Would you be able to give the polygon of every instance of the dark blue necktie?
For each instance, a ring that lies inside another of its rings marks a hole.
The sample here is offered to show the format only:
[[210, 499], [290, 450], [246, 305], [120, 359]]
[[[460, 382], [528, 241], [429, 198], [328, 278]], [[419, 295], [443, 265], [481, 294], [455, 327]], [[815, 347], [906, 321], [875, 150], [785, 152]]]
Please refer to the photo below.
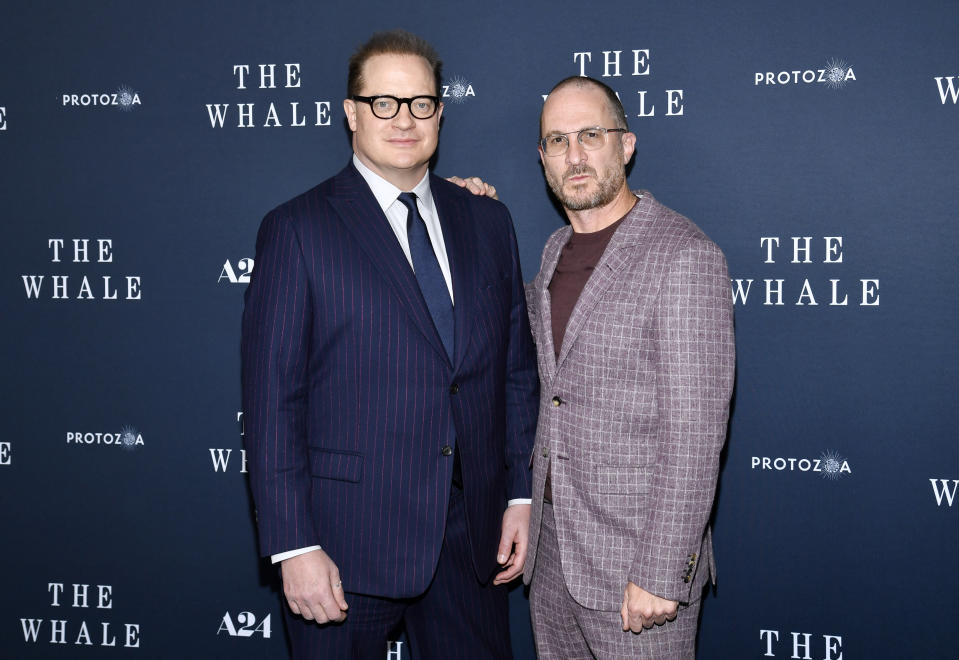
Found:
[[454, 343], [454, 326], [452, 302], [446, 282], [441, 270], [424, 221], [418, 210], [415, 193], [401, 193], [397, 199], [408, 209], [407, 226], [408, 239], [414, 272], [423, 296], [448, 356], [452, 359]]

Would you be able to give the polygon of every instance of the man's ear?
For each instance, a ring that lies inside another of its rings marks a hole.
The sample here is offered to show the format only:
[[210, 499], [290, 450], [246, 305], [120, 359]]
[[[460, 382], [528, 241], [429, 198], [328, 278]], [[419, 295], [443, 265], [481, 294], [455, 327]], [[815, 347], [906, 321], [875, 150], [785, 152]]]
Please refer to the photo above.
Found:
[[637, 135], [631, 132], [627, 132], [622, 134], [623, 153], [624, 163], [628, 163], [635, 151], [638, 140]]
[[344, 111], [351, 131], [356, 132], [356, 102], [351, 99], [344, 99], [343, 104]]

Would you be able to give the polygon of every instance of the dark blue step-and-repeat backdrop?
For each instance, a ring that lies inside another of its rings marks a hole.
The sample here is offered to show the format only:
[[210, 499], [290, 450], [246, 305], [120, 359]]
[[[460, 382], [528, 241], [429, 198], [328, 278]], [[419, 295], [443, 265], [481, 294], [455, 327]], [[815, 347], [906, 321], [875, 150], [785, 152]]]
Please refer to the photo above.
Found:
[[[0, 600], [0, 657], [277, 658], [287, 651], [273, 569], [258, 559], [242, 444], [238, 345], [242, 295], [252, 269], [255, 232], [265, 212], [339, 170], [351, 154], [342, 108], [348, 55], [375, 30], [404, 26], [434, 42], [445, 60], [444, 118], [436, 172], [482, 176], [494, 183], [515, 219], [526, 280], [534, 277], [545, 238], [564, 221], [548, 197], [535, 147], [542, 98], [556, 80], [575, 73], [598, 77], [619, 92], [640, 143], [629, 180], [698, 223], [728, 255], [737, 326], [738, 378], [715, 515], [718, 586], [704, 600], [699, 658], [903, 659], [955, 657], [957, 579], [951, 552], [959, 542], [959, 452], [952, 418], [957, 407], [957, 153], [959, 146], [959, 6], [935, 2], [566, 2], [402, 3], [361, 0], [348, 3], [239, 0], [235, 2], [6, 2], [0, 9], [0, 170], [3, 434], [0, 438], [3, 585]], [[534, 658], [525, 593], [512, 590], [512, 637], [517, 659]], [[402, 642], [383, 654], [407, 658]]]

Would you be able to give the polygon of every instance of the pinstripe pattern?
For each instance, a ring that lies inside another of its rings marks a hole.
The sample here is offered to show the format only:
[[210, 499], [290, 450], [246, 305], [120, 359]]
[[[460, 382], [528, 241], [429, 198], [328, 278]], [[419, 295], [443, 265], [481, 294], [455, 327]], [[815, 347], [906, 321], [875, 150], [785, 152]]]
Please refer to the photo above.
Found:
[[407, 260], [366, 183], [351, 164], [338, 175], [267, 214], [258, 233], [254, 275], [246, 293], [242, 342], [243, 400], [250, 479], [257, 511], [260, 549], [263, 556], [320, 543], [338, 566], [346, 591], [396, 598], [420, 595], [432, 579], [441, 547], [449, 499], [452, 459], [441, 448], [454, 445], [461, 456], [471, 552], [475, 571], [484, 580], [493, 572], [502, 514], [508, 498], [530, 496], [528, 458], [534, 433], [537, 386], [535, 366], [512, 223], [504, 206], [490, 199], [478, 198], [434, 176], [430, 183], [447, 246], [455, 294], [455, 353], [451, 367]]
[[[571, 228], [560, 229], [546, 243], [540, 272], [527, 290], [542, 385], [539, 424], [533, 459], [534, 474], [530, 553], [523, 576], [528, 583], [541, 559], [536, 555], [542, 516], [542, 495], [547, 466], [552, 460], [552, 494], [563, 577], [572, 599], [593, 610], [619, 611], [627, 580], [659, 596], [684, 603], [695, 602], [714, 567], [707, 524], [717, 480], [719, 455], [725, 436], [735, 362], [731, 297], [725, 260], [719, 249], [690, 221], [663, 206], [645, 192], [614, 235], [572, 312], [558, 359], [553, 355], [548, 285]], [[563, 402], [553, 406], [555, 395]]]
[[320, 627], [295, 615], [284, 607], [285, 620], [292, 642], [294, 659], [313, 660], [384, 660], [388, 639], [394, 639], [404, 622], [408, 637], [411, 657], [419, 659], [456, 660], [508, 660], [512, 657], [509, 634], [507, 587], [503, 585], [478, 587], [473, 571], [462, 493], [454, 489], [450, 498], [450, 507], [440, 559], [434, 578], [425, 593], [412, 599], [390, 599], [349, 594], [349, 615], [343, 624]]

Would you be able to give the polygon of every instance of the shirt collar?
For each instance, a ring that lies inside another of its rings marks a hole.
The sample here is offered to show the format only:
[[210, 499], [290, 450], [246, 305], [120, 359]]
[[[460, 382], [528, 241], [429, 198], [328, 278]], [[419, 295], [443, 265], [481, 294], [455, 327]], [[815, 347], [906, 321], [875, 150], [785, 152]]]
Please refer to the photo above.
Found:
[[[352, 161], [354, 165], [369, 186], [380, 207], [385, 213], [403, 191], [368, 168], [354, 153]], [[432, 208], [431, 199], [431, 192], [429, 182], [429, 169], [412, 191], [427, 209]]]

